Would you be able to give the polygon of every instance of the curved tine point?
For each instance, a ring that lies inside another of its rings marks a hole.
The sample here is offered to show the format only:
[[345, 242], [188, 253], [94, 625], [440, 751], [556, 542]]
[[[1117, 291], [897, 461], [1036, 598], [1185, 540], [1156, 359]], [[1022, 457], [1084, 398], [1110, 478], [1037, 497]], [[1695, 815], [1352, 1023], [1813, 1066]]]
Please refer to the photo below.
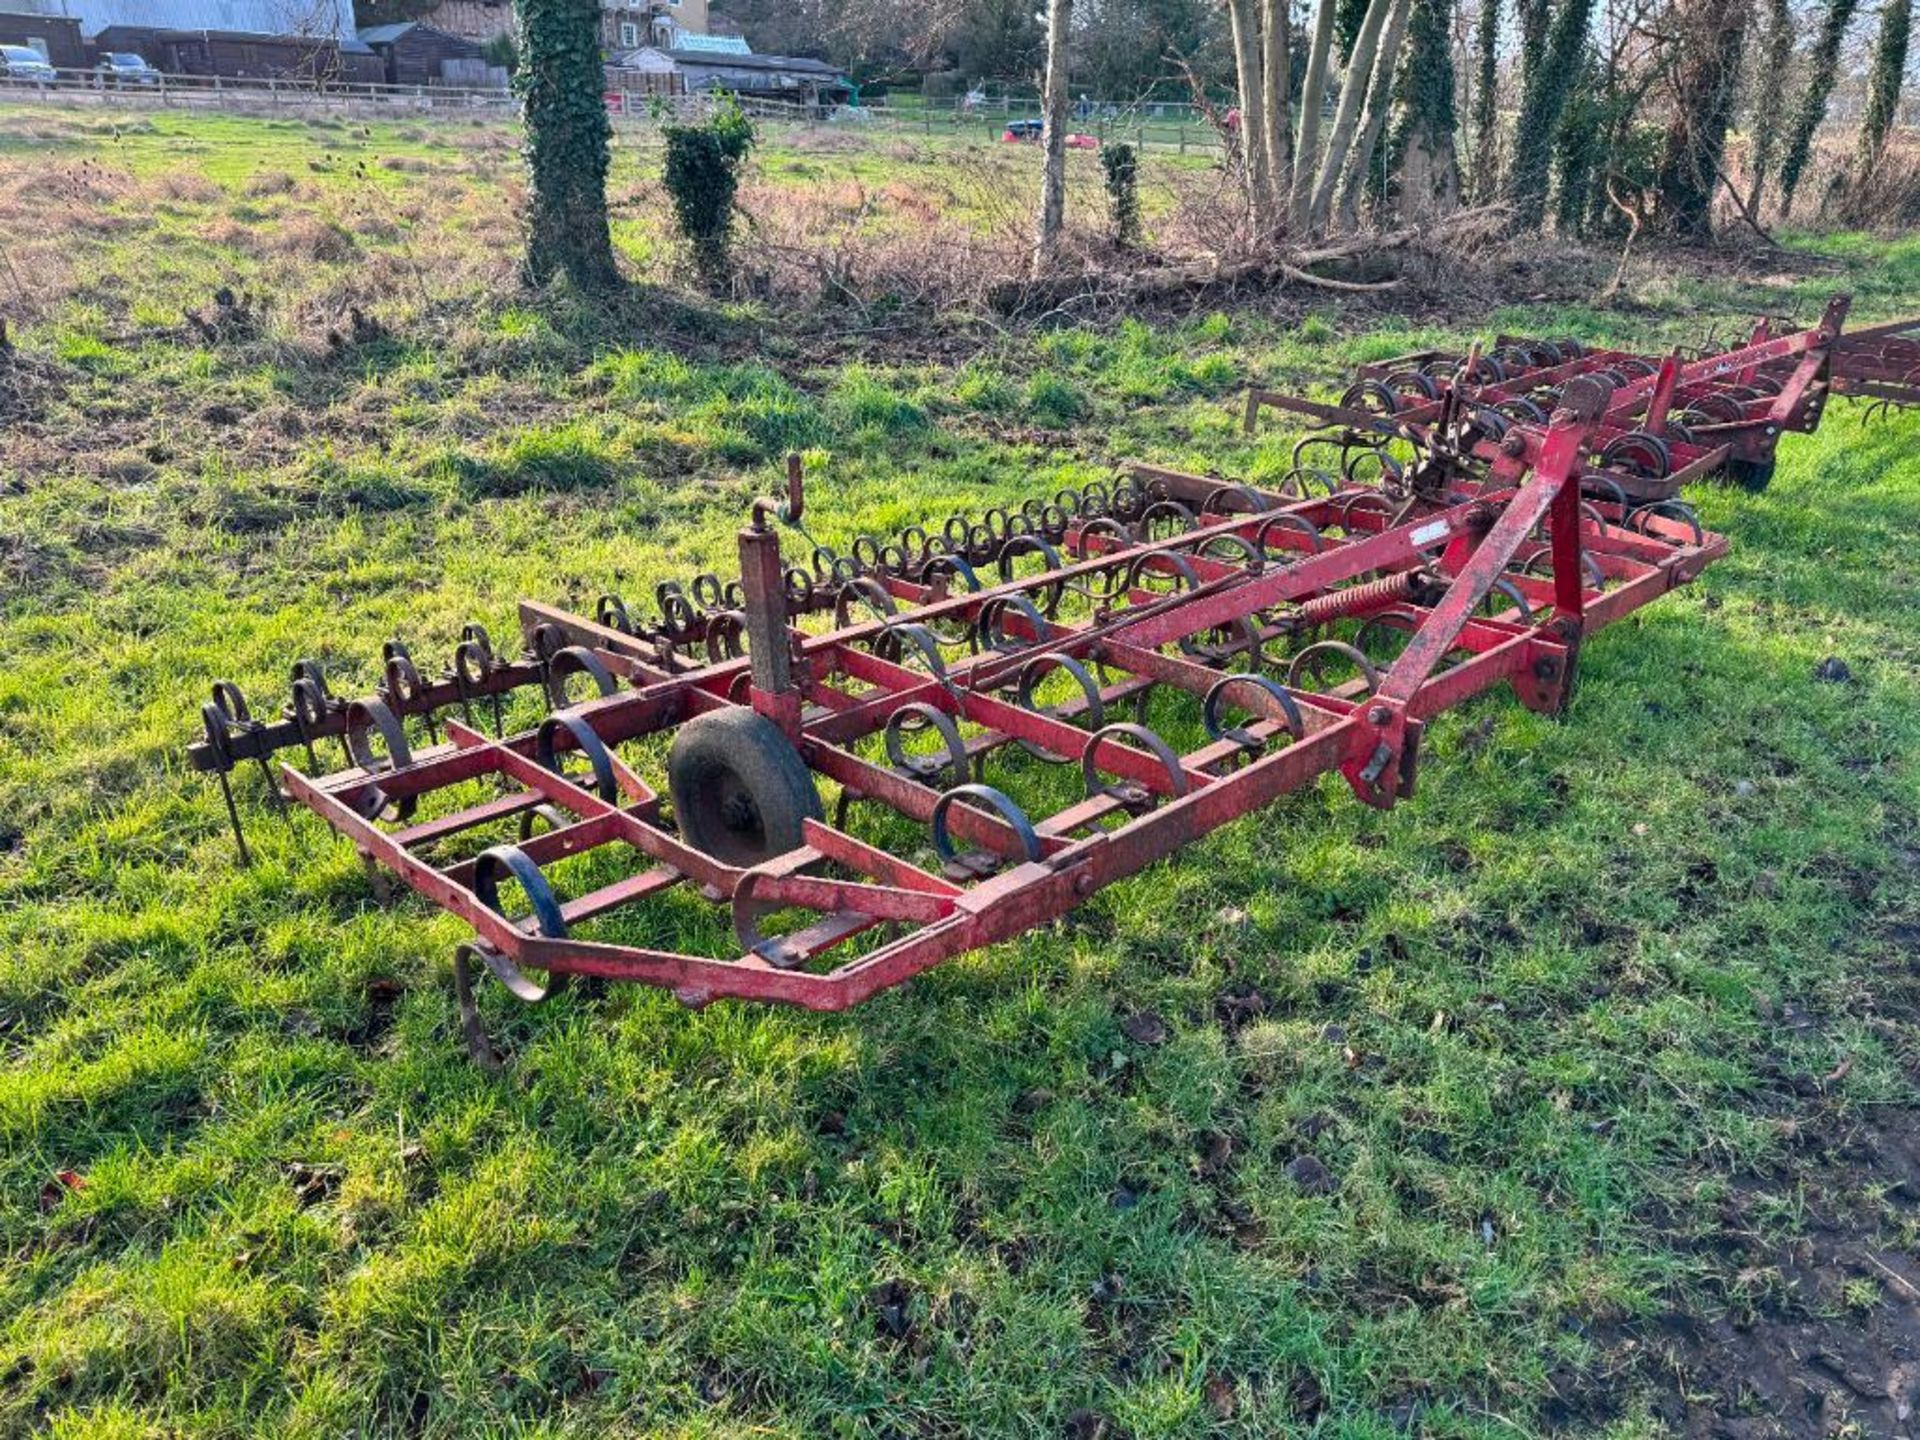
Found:
[[617, 682], [606, 666], [593, 651], [583, 646], [571, 645], [560, 648], [549, 658], [546, 688], [550, 703], [557, 709], [571, 708], [566, 693], [565, 680], [574, 674], [587, 674], [592, 680], [600, 697], [612, 695], [617, 689]]
[[1264, 521], [1256, 532], [1254, 544], [1262, 553], [1272, 558], [1266, 542], [1269, 534], [1276, 529], [1295, 529], [1306, 535], [1309, 541], [1309, 553], [1319, 553], [1323, 547], [1323, 537], [1319, 528], [1302, 516], [1290, 514], [1274, 515]]
[[[538, 866], [519, 847], [509, 844], [492, 847], [474, 859], [471, 884], [473, 893], [483, 906], [504, 917], [498, 894], [499, 872], [510, 873], [521, 885], [533, 908], [534, 933], [547, 938], [565, 938], [567, 929], [560, 907]], [[550, 973], [544, 986], [531, 980], [506, 954], [483, 942], [475, 941], [471, 950], [514, 997], [531, 1006], [541, 1004], [567, 989], [571, 977], [565, 973]]]
[[[903, 705], [889, 717], [883, 731], [883, 742], [889, 759], [897, 769], [908, 774], [921, 783], [929, 783], [945, 772], [950, 772], [956, 785], [965, 783], [972, 769], [972, 762], [958, 728], [947, 713], [925, 702], [914, 701]], [[934, 756], [910, 756], [905, 749], [903, 736], [908, 717], [921, 720], [938, 731], [948, 747], [945, 763], [928, 767]]]
[[[1052, 636], [1052, 628], [1040, 611], [1025, 594], [1015, 593], [996, 597], [981, 606], [974, 633], [977, 648], [1004, 652], [1021, 648], [1023, 644], [1044, 642]], [[1009, 608], [1017, 609], [1026, 616], [1034, 631], [1033, 641], [1011, 642], [1001, 626], [1003, 614]]]
[[227, 679], [217, 679], [211, 686], [212, 702], [228, 721], [245, 727], [251, 720], [250, 711], [244, 696], [237, 685]]
[[[1015, 699], [1020, 708], [1055, 719], [1061, 719], [1057, 712], [1037, 705], [1034, 700], [1034, 691], [1040, 679], [1051, 670], [1058, 669], [1067, 672], [1079, 686], [1086, 702], [1086, 713], [1090, 725], [1096, 730], [1105, 723], [1105, 708], [1099, 685], [1088, 671], [1073, 657], [1058, 651], [1035, 656], [1021, 667]], [[1048, 763], [1069, 763], [1073, 757], [1053, 751], [1021, 737], [1015, 737], [1021, 748], [1034, 757]]]
[[503, 1058], [487, 1038], [474, 989], [471, 962], [476, 959], [484, 960], [478, 943], [463, 943], [455, 949], [453, 965], [457, 1006], [463, 1038], [470, 1057], [483, 1070], [496, 1073], [503, 1069]]
[[950, 691], [953, 687], [945, 663], [941, 656], [938, 639], [926, 625], [919, 622], [883, 623], [882, 635], [903, 636], [911, 642], [926, 661], [935, 680]]
[[1081, 753], [1081, 768], [1087, 795], [1091, 797], [1101, 794], [1107, 787], [1103, 786], [1097, 759], [1097, 752], [1102, 742], [1121, 737], [1136, 741], [1163, 766], [1167, 773], [1174, 798], [1184, 797], [1189, 791], [1188, 779], [1178, 757], [1162, 738], [1144, 725], [1136, 722], [1120, 721], [1108, 725], [1090, 734]]
[[[369, 775], [392, 769], [402, 768], [412, 763], [410, 748], [401, 724], [386, 703], [375, 696], [350, 701], [347, 707], [345, 736], [348, 750], [356, 765]], [[367, 741], [367, 732], [370, 728], [378, 731], [388, 751], [384, 760], [373, 752]]]
[[597, 733], [583, 716], [562, 712], [543, 719], [536, 734], [536, 757], [539, 764], [552, 773], [564, 777], [556, 742], [559, 733], [564, 730], [572, 739], [575, 747], [586, 757], [593, 772], [594, 788], [600, 798], [610, 803], [617, 799], [618, 791], [611, 756]]
[[777, 968], [790, 969], [804, 963], [804, 956], [789, 954], [776, 938], [764, 936], [759, 927], [760, 919], [785, 907], [785, 901], [756, 901], [756, 892], [762, 882], [779, 878], [777, 873], [764, 865], [751, 868], [741, 874], [730, 898], [730, 911], [736, 938], [747, 954], [755, 955]]
[[1381, 679], [1378, 669], [1365, 655], [1353, 646], [1339, 640], [1323, 640], [1306, 647], [1295, 656], [1288, 670], [1287, 685], [1295, 689], [1304, 689], [1300, 681], [1311, 660], [1313, 673], [1318, 677], [1321, 673], [1320, 662], [1322, 657], [1338, 655], [1355, 664], [1366, 687], [1366, 694], [1371, 695], [1378, 690]]
[[1242, 687], [1252, 687], [1267, 695], [1280, 705], [1288, 732], [1295, 741], [1301, 739], [1305, 732], [1304, 719], [1297, 703], [1286, 689], [1268, 677], [1248, 672], [1226, 675], [1209, 688], [1203, 701], [1203, 725], [1211, 739], [1233, 738], [1244, 745], [1253, 738], [1241, 727], [1226, 727], [1220, 723], [1219, 710], [1229, 690]]
[[950, 863], [958, 857], [952, 846], [947, 821], [947, 812], [956, 801], [963, 799], [981, 800], [994, 809], [1006, 823], [1014, 829], [1029, 862], [1038, 862], [1044, 853], [1040, 840], [1024, 811], [1009, 797], [993, 787], [977, 783], [967, 783], [943, 792], [935, 804], [931, 817], [934, 847], [943, 861]]

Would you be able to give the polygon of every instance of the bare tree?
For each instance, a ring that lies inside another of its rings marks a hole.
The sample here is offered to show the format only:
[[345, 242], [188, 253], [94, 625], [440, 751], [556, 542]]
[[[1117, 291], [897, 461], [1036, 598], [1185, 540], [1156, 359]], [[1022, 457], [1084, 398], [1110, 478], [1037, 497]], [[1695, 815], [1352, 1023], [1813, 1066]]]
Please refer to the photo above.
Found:
[[1328, 76], [1329, 60], [1338, 0], [1318, 0], [1313, 33], [1303, 84], [1299, 133], [1295, 151], [1294, 168], [1290, 201], [1292, 226], [1297, 230], [1306, 230], [1310, 219], [1316, 160], [1319, 154], [1319, 132]]
[[1343, 78], [1339, 105], [1315, 182], [1308, 220], [1310, 229], [1324, 229], [1359, 125], [1361, 110], [1388, 14], [1397, 7], [1397, 0], [1370, 0]]
[[1411, 0], [1395, 0], [1377, 53], [1358, 141], [1354, 148], [1339, 189], [1338, 200], [1342, 224], [1351, 229], [1357, 222], [1360, 198], [1367, 184], [1374, 155], [1394, 100], [1394, 78], [1411, 8]]
[[1227, 0], [1238, 82], [1241, 148], [1246, 169], [1248, 210], [1256, 239], [1270, 238], [1275, 228], [1268, 114], [1265, 90], [1266, 69], [1254, 0]]
[[1068, 95], [1068, 50], [1073, 0], [1050, 0], [1048, 13], [1047, 58], [1043, 100], [1043, 185], [1034, 263], [1036, 273], [1051, 267], [1057, 256], [1059, 240], [1064, 224], [1066, 181], [1066, 131], [1069, 118]]
[[1261, 0], [1261, 28], [1264, 44], [1264, 97], [1266, 109], [1266, 144], [1276, 221], [1281, 218], [1292, 184], [1293, 152], [1290, 101], [1291, 72], [1289, 0]]

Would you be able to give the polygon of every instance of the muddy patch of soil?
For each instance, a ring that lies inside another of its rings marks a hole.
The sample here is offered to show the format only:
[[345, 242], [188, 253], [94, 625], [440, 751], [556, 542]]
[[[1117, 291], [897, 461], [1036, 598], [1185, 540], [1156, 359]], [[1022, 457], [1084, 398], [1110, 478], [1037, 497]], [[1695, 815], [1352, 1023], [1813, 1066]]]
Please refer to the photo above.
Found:
[[[1591, 1371], [1559, 1376], [1547, 1417], [1556, 1434], [1585, 1434], [1617, 1416], [1628, 1396], [1644, 1394], [1654, 1415], [1686, 1440], [1826, 1440], [1830, 1437], [1920, 1440], [1920, 1258], [1920, 1108], [1872, 1115], [1871, 1123], [1841, 1121], [1815, 1104], [1800, 1122], [1794, 1163], [1776, 1176], [1736, 1186], [1721, 1209], [1719, 1227], [1688, 1245], [1710, 1267], [1709, 1304], [1592, 1331], [1603, 1358]], [[1754, 1212], [1771, 1196], [1797, 1192], [1805, 1197], [1804, 1223], [1790, 1240], [1769, 1242], [1760, 1235]]]

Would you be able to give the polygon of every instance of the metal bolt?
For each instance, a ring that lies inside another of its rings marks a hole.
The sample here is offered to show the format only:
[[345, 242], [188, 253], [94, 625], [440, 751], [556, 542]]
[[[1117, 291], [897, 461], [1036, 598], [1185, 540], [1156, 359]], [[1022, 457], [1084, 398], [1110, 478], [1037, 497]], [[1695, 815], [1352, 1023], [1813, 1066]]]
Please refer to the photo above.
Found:
[[1384, 726], [1390, 721], [1390, 711], [1385, 706], [1376, 706], [1369, 713], [1369, 722], [1377, 726]]
[[1523, 436], [1516, 432], [1507, 435], [1501, 442], [1501, 450], [1503, 454], [1511, 458], [1522, 458], [1526, 452], [1526, 443]]

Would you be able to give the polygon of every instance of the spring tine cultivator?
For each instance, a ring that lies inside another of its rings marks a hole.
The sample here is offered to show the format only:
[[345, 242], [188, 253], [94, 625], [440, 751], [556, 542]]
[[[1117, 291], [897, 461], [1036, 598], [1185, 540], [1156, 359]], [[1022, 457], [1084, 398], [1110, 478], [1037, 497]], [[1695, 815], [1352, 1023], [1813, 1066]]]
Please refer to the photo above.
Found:
[[[1726, 549], [1679, 501], [1590, 484], [1585, 455], [1615, 431], [1624, 387], [1585, 372], [1564, 375], [1552, 410], [1489, 433], [1461, 420], [1466, 369], [1455, 367], [1427, 427], [1334, 423], [1337, 467], [1298, 471], [1272, 490], [1147, 466], [1005, 510], [788, 561], [779, 528], [802, 518], [797, 460], [784, 502], [758, 501], [738, 538], [740, 577], [662, 587], [652, 622], [605, 596], [590, 617], [526, 601], [520, 653], [507, 659], [472, 625], [443, 674], [428, 680], [403, 648], [390, 644], [376, 693], [344, 701], [303, 661], [281, 717], [256, 721], [232, 685], [217, 686], [192, 763], [219, 776], [291, 751], [308, 765], [279, 767], [285, 792], [350, 840], [369, 865], [458, 916], [475, 932], [454, 965], [469, 1046], [487, 1062], [472, 982], [483, 971], [534, 1003], [579, 974], [663, 986], [691, 1006], [731, 997], [838, 1011], [952, 957], [1045, 924], [1107, 885], [1333, 771], [1368, 805], [1390, 807], [1414, 788], [1423, 726], [1438, 712], [1505, 682], [1529, 708], [1555, 712], [1566, 702], [1584, 637], [1690, 579]], [[630, 923], [673, 891], [727, 908], [732, 942], [691, 954], [659, 943], [687, 927]], [[537, 726], [506, 736], [489, 726], [496, 702], [526, 689], [551, 706]]]
[[1781, 332], [1773, 319], [1761, 319], [1743, 344], [1656, 355], [1587, 347], [1577, 341], [1502, 336], [1484, 353], [1417, 352], [1361, 367], [1335, 406], [1254, 388], [1249, 393], [1244, 424], [1251, 434], [1265, 405], [1353, 431], [1397, 436], [1417, 447], [1458, 447], [1462, 436], [1498, 439], [1514, 424], [1542, 424], [1570, 379], [1583, 376], [1613, 385], [1613, 396], [1595, 426], [1593, 451], [1583, 478], [1588, 489], [1641, 502], [1668, 499], [1693, 480], [1720, 474], [1750, 489], [1763, 489], [1772, 476], [1780, 435], [1817, 429], [1830, 393], [1867, 400], [1869, 418], [1892, 407], [1920, 403], [1920, 320], [1843, 333], [1851, 297], [1836, 294], [1815, 327]]
[[1880, 418], [1894, 410], [1920, 406], [1920, 320], [1906, 320], [1843, 334], [1835, 347], [1834, 393], [1866, 401], [1865, 420]]

